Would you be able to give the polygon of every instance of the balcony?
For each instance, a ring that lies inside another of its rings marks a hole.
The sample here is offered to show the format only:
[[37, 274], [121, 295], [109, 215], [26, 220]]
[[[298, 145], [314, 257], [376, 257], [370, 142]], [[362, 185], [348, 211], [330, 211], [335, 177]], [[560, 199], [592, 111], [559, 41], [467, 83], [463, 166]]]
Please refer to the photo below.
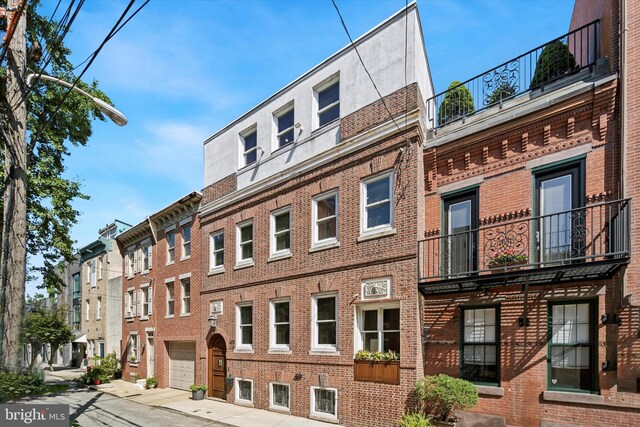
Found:
[[421, 292], [426, 295], [472, 291], [491, 287], [509, 285], [541, 285], [609, 278], [623, 265], [629, 263], [630, 251], [630, 199], [625, 199], [594, 204], [573, 210], [514, 221], [506, 221], [485, 225], [478, 228], [446, 235], [434, 236], [418, 242], [418, 281]]
[[594, 70], [598, 57], [600, 21], [594, 21], [523, 54], [445, 91], [427, 100], [427, 118], [435, 130], [444, 126], [494, 106], [502, 106], [504, 101], [518, 97], [536, 89], [544, 90], [545, 86], [586, 69]]

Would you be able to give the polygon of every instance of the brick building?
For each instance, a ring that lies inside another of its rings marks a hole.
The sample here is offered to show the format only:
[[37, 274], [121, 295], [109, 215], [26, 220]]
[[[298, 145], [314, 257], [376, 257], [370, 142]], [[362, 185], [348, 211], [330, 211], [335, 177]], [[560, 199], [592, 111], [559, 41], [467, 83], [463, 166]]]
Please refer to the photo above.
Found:
[[[424, 298], [424, 374], [444, 373], [477, 383], [481, 401], [472, 411], [501, 424], [525, 426], [541, 425], [640, 426], [639, 370], [637, 361], [638, 317], [635, 255], [638, 239], [636, 136], [633, 122], [636, 100], [633, 65], [640, 10], [632, 1], [576, 1], [569, 34], [480, 75], [427, 101], [427, 119], [433, 126], [424, 146], [426, 233], [419, 243], [419, 288]], [[621, 57], [619, 33], [628, 30]], [[467, 95], [474, 97], [470, 103], [458, 102]]]
[[[352, 46], [344, 48], [205, 141], [205, 187], [200, 213], [203, 246], [210, 255], [203, 263], [201, 328], [209, 396], [223, 398], [230, 402], [350, 425], [391, 425], [400, 417], [410, 398], [416, 380], [422, 376], [421, 320], [415, 276], [417, 236], [423, 235], [423, 164], [420, 152], [424, 132], [423, 107], [432, 90], [417, 9], [413, 3], [354, 42], [383, 97], [381, 102]], [[392, 363], [384, 384], [354, 379], [354, 354], [361, 349], [400, 352], [399, 363]], [[408, 41], [405, 71], [405, 36]]]
[[122, 349], [123, 379], [140, 379], [155, 376], [158, 380], [158, 386], [188, 389], [191, 384], [202, 381], [198, 355], [202, 340], [200, 336], [200, 299], [194, 296], [199, 296], [201, 255], [199, 221], [196, 214], [202, 195], [197, 192], [192, 192], [152, 215], [117, 238], [123, 261], [123, 284], [122, 291], [123, 313], [123, 344]]

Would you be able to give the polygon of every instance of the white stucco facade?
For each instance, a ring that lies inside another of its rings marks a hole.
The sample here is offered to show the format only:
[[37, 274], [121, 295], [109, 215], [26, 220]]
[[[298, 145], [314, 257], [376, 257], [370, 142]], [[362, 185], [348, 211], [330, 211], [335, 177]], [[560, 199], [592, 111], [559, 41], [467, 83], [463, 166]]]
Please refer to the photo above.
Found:
[[[209, 138], [204, 143], [204, 188], [232, 174], [237, 173], [237, 190], [241, 190], [264, 179], [283, 172], [320, 154], [335, 147], [339, 142], [339, 120], [318, 127], [318, 90], [331, 82], [339, 81], [340, 118], [344, 117], [378, 100], [378, 95], [352, 46], [348, 45]], [[423, 103], [433, 95], [433, 91], [417, 6], [412, 3], [355, 41], [356, 46], [379, 91], [383, 97], [415, 82], [419, 85]], [[294, 130], [295, 142], [278, 149], [276, 114], [293, 106], [294, 110], [294, 122], [302, 126]], [[242, 136], [253, 129], [257, 130], [257, 143], [261, 148], [257, 153], [258, 161], [248, 166], [244, 165], [244, 149]]]

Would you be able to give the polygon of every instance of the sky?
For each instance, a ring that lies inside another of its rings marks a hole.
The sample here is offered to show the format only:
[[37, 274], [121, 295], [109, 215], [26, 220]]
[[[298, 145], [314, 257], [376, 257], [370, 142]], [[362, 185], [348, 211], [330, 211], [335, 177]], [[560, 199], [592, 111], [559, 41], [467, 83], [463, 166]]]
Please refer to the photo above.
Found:
[[[91, 200], [76, 200], [71, 203], [81, 214], [71, 232], [78, 249], [98, 238], [98, 230], [116, 219], [135, 224], [188, 193], [203, 188], [203, 140], [350, 42], [330, 0], [152, 0], [147, 6], [107, 43], [85, 75], [85, 80], [96, 79], [117, 108], [130, 120], [126, 127], [120, 127], [110, 122], [94, 122], [93, 134], [86, 147], [71, 147], [65, 176], [79, 180]], [[452, 80], [464, 81], [568, 32], [574, 0], [417, 0], [435, 93], [445, 90]], [[92, 0], [85, 3], [64, 41], [72, 52], [71, 63], [78, 64], [97, 48], [126, 7], [128, 0]], [[405, 6], [405, 0], [336, 0], [351, 35], [357, 38]], [[41, 14], [50, 17], [58, 0], [42, 0]], [[27, 293], [35, 292], [37, 281], [27, 284]], [[62, 0], [60, 9], [65, 9], [70, 0]], [[137, 0], [133, 10], [144, 2]]]

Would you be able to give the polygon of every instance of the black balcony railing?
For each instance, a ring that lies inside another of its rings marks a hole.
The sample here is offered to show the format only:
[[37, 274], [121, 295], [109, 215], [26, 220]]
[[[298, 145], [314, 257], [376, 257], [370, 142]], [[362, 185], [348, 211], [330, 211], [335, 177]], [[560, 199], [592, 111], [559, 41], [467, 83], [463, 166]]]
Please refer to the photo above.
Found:
[[598, 58], [599, 28], [598, 20], [581, 27], [466, 81], [448, 89], [427, 100], [427, 117], [435, 129], [495, 105], [499, 105], [504, 101], [572, 74], [595, 65]]
[[[467, 231], [428, 238], [418, 243], [419, 270], [418, 281], [425, 287], [447, 282], [486, 283], [493, 277], [513, 277], [535, 274], [546, 274], [545, 279], [549, 283], [563, 275], [565, 280], [598, 277], [609, 274], [614, 270], [609, 267], [626, 263], [630, 255], [630, 199], [595, 204], [565, 212], [533, 217], [522, 220], [489, 225]], [[576, 270], [572, 273], [548, 274], [551, 270], [560, 272], [568, 269]]]

